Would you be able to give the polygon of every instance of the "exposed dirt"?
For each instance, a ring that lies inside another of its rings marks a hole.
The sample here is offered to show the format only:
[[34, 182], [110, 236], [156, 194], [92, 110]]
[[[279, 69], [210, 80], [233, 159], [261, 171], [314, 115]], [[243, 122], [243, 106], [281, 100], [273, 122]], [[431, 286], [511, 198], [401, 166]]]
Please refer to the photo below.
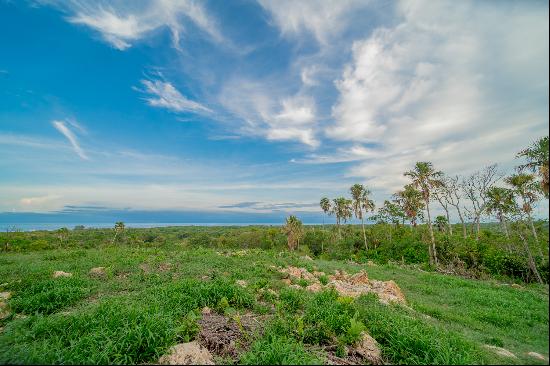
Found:
[[105, 267], [95, 267], [90, 269], [89, 274], [90, 276], [95, 277], [103, 278], [107, 276], [106, 275]]
[[7, 301], [7, 300], [11, 298], [11, 292], [0, 292], [0, 320], [6, 318], [11, 314], [8, 308]]
[[290, 266], [286, 268], [280, 268], [278, 271], [289, 276], [282, 281], [289, 286], [298, 288], [298, 286], [291, 284], [291, 278], [298, 279], [304, 279], [311, 283], [306, 288], [307, 291], [317, 292], [327, 287], [332, 287], [342, 296], [358, 297], [363, 294], [370, 293], [374, 293], [378, 295], [380, 302], [385, 304], [394, 303], [406, 304], [405, 298], [400, 288], [393, 280], [385, 281], [370, 280], [366, 272], [362, 270], [354, 275], [350, 275], [344, 271], [336, 270], [334, 275], [329, 275], [329, 283], [323, 286], [317, 278], [325, 274], [321, 272], [310, 273], [307, 269]]
[[55, 271], [53, 274], [53, 278], [66, 277], [71, 277], [72, 275], [72, 273], [70, 273], [62, 271]]
[[246, 288], [248, 283], [246, 282], [248, 281], [242, 280], [238, 280], [237, 279], [236, 284], [244, 288]]
[[182, 343], [174, 346], [169, 350], [167, 355], [162, 356], [157, 363], [164, 365], [214, 365], [212, 356], [208, 350], [196, 342], [189, 342], [187, 343]]
[[171, 270], [172, 269], [172, 265], [173, 264], [165, 262], [167, 263], [163, 263], [159, 264], [158, 269], [161, 272], [166, 272]]
[[198, 342], [207, 348], [211, 353], [221, 357], [229, 357], [238, 361], [238, 355], [243, 351], [247, 349], [255, 332], [260, 330], [260, 327], [263, 322], [262, 318], [251, 314], [247, 314], [230, 319], [222, 315], [214, 313], [209, 309], [204, 308], [202, 312], [202, 318], [199, 320], [200, 330], [198, 337]]

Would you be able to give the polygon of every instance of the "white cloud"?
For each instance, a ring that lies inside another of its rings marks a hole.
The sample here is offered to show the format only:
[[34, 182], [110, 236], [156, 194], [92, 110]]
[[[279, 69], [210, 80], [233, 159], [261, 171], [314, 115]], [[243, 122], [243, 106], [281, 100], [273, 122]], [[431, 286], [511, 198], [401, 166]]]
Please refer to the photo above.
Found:
[[64, 121], [52, 121], [53, 126], [68, 139], [74, 150], [80, 158], [86, 160], [90, 160], [86, 154], [80, 146], [78, 140], [76, 136], [67, 126]]
[[35, 197], [24, 197], [19, 200], [21, 207], [25, 210], [41, 210], [50, 207], [50, 205], [55, 203], [58, 199], [62, 198], [62, 196], [53, 194], [47, 194], [47, 195]]
[[311, 147], [316, 147], [320, 144], [315, 134], [316, 116], [316, 108], [314, 98], [298, 94], [291, 96], [285, 96], [285, 90], [278, 87], [277, 83], [263, 82], [255, 82], [241, 79], [232, 80], [226, 84], [219, 98], [223, 106], [233, 114], [246, 123], [240, 127], [241, 133], [264, 137], [269, 140], [286, 141], [298, 141]]
[[145, 98], [145, 99], [149, 105], [156, 107], [165, 108], [177, 112], [190, 112], [199, 113], [212, 112], [210, 109], [197, 102], [188, 99], [179, 92], [171, 83], [161, 80], [141, 80], [141, 82], [145, 88], [144, 92], [149, 94], [152, 96]]
[[271, 13], [274, 21], [279, 28], [284, 36], [296, 36], [300, 35], [304, 32], [310, 32], [320, 44], [327, 44], [331, 39], [342, 31], [347, 24], [344, 17], [357, 8], [366, 6], [367, 2], [358, 0], [341, 0], [337, 1], [325, 0], [310, 1], [306, 0], [259, 0], [260, 5]]
[[[378, 28], [367, 38], [354, 42], [352, 60], [344, 69], [336, 84], [340, 96], [332, 111], [334, 122], [324, 130], [327, 137], [345, 145], [335, 152], [310, 157], [303, 162], [362, 161], [349, 169], [347, 176], [363, 178], [371, 186], [390, 193], [408, 181], [401, 175], [417, 161], [428, 160], [450, 173], [466, 173], [497, 161], [508, 168], [513, 164], [515, 153], [534, 139], [548, 133], [548, 106], [540, 100], [548, 100], [548, 14], [530, 5], [519, 7], [508, 4], [457, 2], [403, 2], [397, 7], [402, 20], [397, 26]], [[376, 154], [364, 155], [351, 153], [348, 146], [359, 146], [363, 143], [374, 143]]]
[[71, 23], [84, 25], [93, 29], [101, 34], [104, 40], [119, 50], [124, 50], [130, 47], [137, 41], [145, 37], [155, 30], [165, 27], [170, 30], [174, 47], [179, 49], [181, 35], [185, 29], [184, 25], [187, 20], [208, 34], [216, 41], [221, 41], [223, 38], [215, 23], [207, 14], [201, 2], [190, 0], [171, 1], [167, 0], [155, 0], [140, 2], [127, 2], [117, 1], [111, 2], [99, 1], [80, 1], [74, 0], [69, 2], [53, 1], [45, 1], [54, 4], [66, 10], [71, 15], [67, 18]]

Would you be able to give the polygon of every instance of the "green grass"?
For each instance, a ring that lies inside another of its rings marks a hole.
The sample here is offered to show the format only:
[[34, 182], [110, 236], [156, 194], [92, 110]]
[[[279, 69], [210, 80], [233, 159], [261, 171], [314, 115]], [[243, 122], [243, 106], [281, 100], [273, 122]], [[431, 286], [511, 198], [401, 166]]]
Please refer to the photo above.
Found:
[[[193, 249], [172, 245], [164, 247], [113, 247], [40, 251], [28, 253], [5, 253], [0, 255], [0, 291], [12, 291], [13, 297], [7, 302], [14, 315], [0, 321], [0, 363], [154, 363], [171, 345], [196, 338], [198, 313], [205, 306], [222, 311], [254, 312], [270, 315], [261, 335], [256, 337], [248, 350], [238, 357], [241, 363], [276, 364], [309, 364], [323, 361], [322, 346], [352, 344], [364, 328], [380, 343], [384, 358], [390, 363], [431, 364], [538, 363], [525, 353], [532, 351], [548, 356], [548, 286], [531, 285], [518, 289], [492, 281], [471, 280], [392, 265], [364, 266], [342, 261], [304, 260], [298, 255], [253, 249], [237, 255], [218, 255], [215, 250]], [[313, 294], [301, 289], [288, 288], [280, 281], [282, 277], [272, 266], [296, 265], [329, 273], [336, 269], [343, 269], [351, 273], [366, 269], [370, 278], [382, 280], [394, 279], [404, 292], [410, 308], [382, 305], [370, 295], [353, 300], [339, 297], [330, 291]], [[502, 358], [483, 348], [483, 343], [504, 347], [517, 355], [519, 359]], [[96, 266], [106, 267], [106, 278], [90, 278], [87, 271]], [[73, 273], [73, 277], [52, 279], [55, 269]], [[244, 288], [234, 282], [242, 278], [249, 284]], [[279, 296], [272, 295], [267, 289], [275, 290]]]

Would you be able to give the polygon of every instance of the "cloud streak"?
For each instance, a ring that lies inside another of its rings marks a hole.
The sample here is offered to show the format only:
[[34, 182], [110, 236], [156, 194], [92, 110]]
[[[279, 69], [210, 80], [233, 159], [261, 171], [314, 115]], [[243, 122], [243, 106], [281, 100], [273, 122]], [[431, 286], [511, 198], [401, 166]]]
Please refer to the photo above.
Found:
[[168, 109], [169, 110], [180, 113], [184, 112], [199, 113], [210, 113], [213, 111], [197, 102], [191, 100], [182, 95], [171, 83], [161, 80], [140, 80], [144, 88], [143, 92], [151, 95], [145, 99], [150, 106]]
[[69, 12], [68, 20], [72, 23], [86, 26], [100, 33], [103, 39], [113, 47], [122, 51], [128, 49], [136, 42], [146, 37], [158, 29], [169, 28], [172, 38], [173, 48], [180, 49], [180, 38], [185, 29], [185, 24], [192, 24], [206, 33], [214, 40], [220, 42], [223, 38], [214, 21], [208, 16], [201, 3], [193, 0], [168, 1], [160, 0], [137, 2], [119, 2], [85, 1], [52, 2]]
[[56, 120], [51, 123], [59, 132], [65, 136], [72, 146], [74, 150], [79, 157], [84, 160], [89, 160], [89, 158], [84, 151], [80, 146], [78, 140], [76, 136], [67, 126], [65, 122]]

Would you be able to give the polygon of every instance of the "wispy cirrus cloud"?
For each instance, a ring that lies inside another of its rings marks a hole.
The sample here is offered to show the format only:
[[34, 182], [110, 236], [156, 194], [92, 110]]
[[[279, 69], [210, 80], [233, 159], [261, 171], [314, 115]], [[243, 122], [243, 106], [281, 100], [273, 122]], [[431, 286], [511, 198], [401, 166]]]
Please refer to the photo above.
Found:
[[299, 209], [307, 209], [315, 207], [318, 207], [318, 203], [303, 203], [291, 202], [277, 203], [255, 202], [241, 202], [233, 204], [219, 206], [219, 208], [246, 209], [250, 209], [260, 211], [271, 211]]
[[246, 123], [240, 127], [241, 133], [249, 135], [260, 136], [273, 141], [297, 141], [314, 148], [320, 144], [315, 132], [315, 126], [317, 121], [316, 104], [314, 99], [306, 95], [297, 94], [289, 95], [290, 91], [280, 85], [266, 81], [265, 83], [238, 78], [225, 83], [219, 98], [220, 102], [224, 108]]
[[216, 24], [205, 11], [201, 2], [190, 0], [171, 1], [157, 0], [134, 2], [129, 2], [113, 1], [115, 2], [78, 0], [68, 1], [44, 1], [47, 3], [51, 3], [69, 12], [68, 20], [72, 23], [86, 26], [100, 33], [103, 39], [116, 49], [125, 50], [157, 29], [168, 28], [172, 36], [172, 41], [174, 48], [179, 49], [181, 36], [185, 31], [187, 25], [192, 24], [206, 33], [215, 41], [221, 41], [223, 38]]
[[90, 159], [81, 147], [79, 143], [76, 135], [69, 129], [65, 121], [53, 120], [52, 124], [59, 132], [65, 136], [72, 146], [74, 150], [81, 159], [86, 160]]
[[154, 80], [143, 79], [141, 82], [144, 88], [142, 92], [150, 95], [145, 99], [150, 106], [168, 109], [175, 112], [212, 113], [212, 110], [197, 102], [191, 100], [182, 95], [171, 83], [160, 79]]

